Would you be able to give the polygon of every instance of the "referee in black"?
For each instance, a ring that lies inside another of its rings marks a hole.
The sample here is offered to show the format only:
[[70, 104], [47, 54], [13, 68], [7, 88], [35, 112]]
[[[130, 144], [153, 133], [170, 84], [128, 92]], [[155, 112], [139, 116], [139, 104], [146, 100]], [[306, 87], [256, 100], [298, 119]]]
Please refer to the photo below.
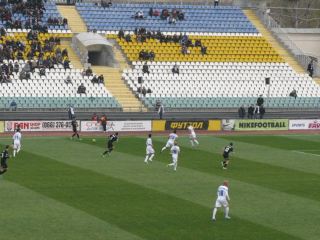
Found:
[[8, 169], [7, 160], [8, 160], [10, 156], [9, 155], [9, 145], [6, 145], [5, 149], [2, 151], [1, 156], [1, 160], [0, 175], [4, 174], [7, 170]]

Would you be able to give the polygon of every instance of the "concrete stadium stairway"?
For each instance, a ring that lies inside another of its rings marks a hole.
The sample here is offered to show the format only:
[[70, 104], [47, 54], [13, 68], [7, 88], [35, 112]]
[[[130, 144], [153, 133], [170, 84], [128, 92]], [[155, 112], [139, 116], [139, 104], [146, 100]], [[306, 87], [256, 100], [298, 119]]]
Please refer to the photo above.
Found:
[[92, 69], [94, 73], [99, 74], [97, 75], [103, 74], [105, 80], [105, 84], [107, 88], [110, 92], [117, 100], [121, 105], [123, 109], [123, 111], [130, 112], [135, 111], [146, 111], [146, 110], [142, 104], [138, 99], [129, 89], [122, 79], [122, 72], [120, 68], [120, 67], [113, 68], [109, 67], [101, 66], [92, 66]]
[[317, 78], [313, 78], [316, 83], [320, 85], [320, 78], [318, 76]]
[[84, 22], [76, 9], [76, 7], [74, 6], [57, 5], [58, 10], [62, 16], [63, 17], [68, 19], [68, 24], [72, 32], [75, 33], [87, 32], [87, 28], [85, 22]]
[[68, 52], [68, 56], [70, 61], [71, 61], [71, 65], [73, 65], [73, 67], [79, 69], [83, 69], [83, 66], [78, 56], [72, 48], [71, 45], [71, 39], [69, 40], [62, 40], [61, 43], [61, 49], [62, 49], [66, 48]]
[[263, 24], [257, 16], [252, 10], [243, 10], [244, 13], [253, 24], [267, 41], [274, 47], [278, 54], [283, 57], [286, 62], [298, 73], [306, 73], [305, 69], [302, 68], [302, 67], [290, 53], [276, 40], [272, 34]]

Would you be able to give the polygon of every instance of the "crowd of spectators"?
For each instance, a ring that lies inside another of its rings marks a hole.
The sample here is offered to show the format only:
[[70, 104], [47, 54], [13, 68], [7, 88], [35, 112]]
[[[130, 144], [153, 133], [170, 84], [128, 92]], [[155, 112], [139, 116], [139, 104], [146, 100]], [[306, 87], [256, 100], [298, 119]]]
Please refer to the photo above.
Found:
[[47, 24], [50, 26], [62, 26], [67, 27], [68, 23], [68, 20], [66, 18], [58, 17], [59, 18], [55, 17], [49, 17], [47, 21]]
[[[48, 32], [47, 23], [42, 23], [42, 19], [45, 9], [43, 1], [39, 0], [28, 1], [14, 0], [8, 0], [9, 4], [4, 4], [0, 6], [0, 18], [5, 24], [5, 28], [13, 28], [18, 29], [22, 28], [31, 29], [37, 30], [41, 32]], [[18, 20], [13, 17], [14, 14], [19, 14], [23, 15], [26, 19], [25, 21]]]

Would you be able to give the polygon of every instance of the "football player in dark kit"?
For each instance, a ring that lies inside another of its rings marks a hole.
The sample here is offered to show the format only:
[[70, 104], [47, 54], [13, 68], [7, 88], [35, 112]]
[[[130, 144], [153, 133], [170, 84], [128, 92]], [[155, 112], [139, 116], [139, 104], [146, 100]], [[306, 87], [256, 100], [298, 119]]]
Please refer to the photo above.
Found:
[[73, 131], [73, 134], [71, 138], [72, 139], [75, 137], [73, 136], [77, 136], [78, 139], [80, 139], [77, 129], [77, 122], [75, 118], [74, 117], [71, 123]]
[[223, 169], [227, 169], [227, 168], [229, 161], [229, 155], [232, 151], [233, 153], [233, 144], [232, 142], [224, 148], [223, 155], [224, 160], [221, 163], [223, 167]]
[[114, 134], [109, 136], [109, 138], [107, 144], [107, 150], [102, 154], [103, 158], [106, 154], [110, 155], [110, 154], [113, 150], [113, 143], [118, 141], [118, 134], [117, 132]]
[[0, 175], [4, 174], [7, 170], [8, 168], [7, 161], [9, 158], [10, 157], [9, 152], [9, 145], [6, 145], [5, 149], [2, 151], [1, 156], [1, 162], [0, 171]]

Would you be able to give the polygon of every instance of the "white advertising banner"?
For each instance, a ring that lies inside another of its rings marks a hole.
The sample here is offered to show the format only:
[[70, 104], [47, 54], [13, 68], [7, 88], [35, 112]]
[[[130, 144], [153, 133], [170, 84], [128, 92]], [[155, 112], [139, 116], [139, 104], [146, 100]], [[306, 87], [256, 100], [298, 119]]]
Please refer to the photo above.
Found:
[[290, 120], [289, 123], [289, 130], [309, 130], [320, 130], [320, 120], [314, 119], [312, 120]]
[[[56, 121], [52, 121], [48, 120], [50, 121], [5, 121], [5, 132], [13, 132], [19, 126], [21, 130], [26, 132], [31, 131], [70, 131], [72, 130], [71, 121], [60, 120]], [[77, 121], [77, 125], [80, 126], [80, 121]]]
[[[110, 132], [133, 131], [151, 131], [151, 121], [109, 121], [108, 120], [106, 129]], [[101, 124], [101, 123], [94, 121], [81, 121], [81, 130], [82, 132], [86, 132], [103, 131]]]

